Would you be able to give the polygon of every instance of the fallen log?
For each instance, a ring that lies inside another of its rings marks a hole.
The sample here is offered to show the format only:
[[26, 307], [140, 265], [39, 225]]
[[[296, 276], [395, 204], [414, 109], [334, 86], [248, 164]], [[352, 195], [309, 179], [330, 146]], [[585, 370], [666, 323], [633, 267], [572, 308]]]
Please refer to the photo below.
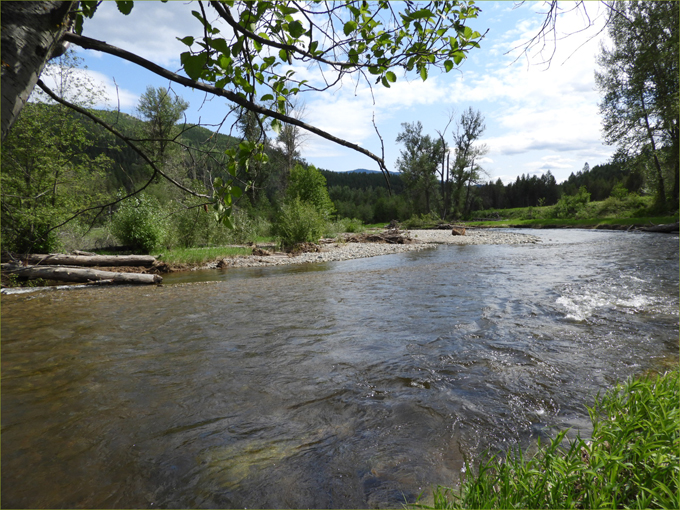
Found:
[[83, 283], [98, 282], [142, 284], [153, 284], [162, 282], [162, 277], [157, 274], [121, 273], [91, 269], [67, 267], [43, 266], [22, 266], [11, 264], [13, 265], [3, 265], [3, 272], [25, 278], [32, 279], [41, 278], [47, 280], [52, 280], [68, 282]]
[[95, 267], [128, 266], [138, 266], [151, 267], [156, 260], [153, 256], [139, 255], [92, 255], [70, 254], [31, 254], [21, 260], [29, 264], [52, 265], [86, 266]]
[[663, 224], [655, 225], [648, 227], [641, 227], [640, 230], [643, 231], [648, 232], [667, 233], [671, 233], [678, 232], [679, 228], [679, 223], [675, 222], [677, 223], [671, 224]]

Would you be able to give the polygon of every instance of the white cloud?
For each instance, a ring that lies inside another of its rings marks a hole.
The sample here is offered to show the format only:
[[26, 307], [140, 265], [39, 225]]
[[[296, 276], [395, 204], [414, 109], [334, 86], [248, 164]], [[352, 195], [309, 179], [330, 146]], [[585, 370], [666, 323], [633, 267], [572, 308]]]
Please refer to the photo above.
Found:
[[179, 54], [187, 50], [186, 46], [175, 38], [191, 35], [195, 37], [201, 36], [201, 25], [191, 14], [191, 10], [198, 10], [196, 3], [192, 6], [185, 2], [171, 2], [163, 3], [155, 1], [148, 2], [135, 2], [131, 13], [126, 16], [119, 12], [114, 2], [102, 2], [93, 18], [85, 20], [83, 35], [107, 42], [107, 43], [135, 53], [162, 66], [179, 66]]
[[93, 82], [97, 84], [102, 88], [103, 96], [103, 101], [97, 106], [101, 107], [117, 109], [119, 106], [122, 111], [136, 107], [139, 100], [139, 96], [128, 90], [117, 85], [113, 79], [101, 73], [95, 71], [86, 70], [84, 71]]

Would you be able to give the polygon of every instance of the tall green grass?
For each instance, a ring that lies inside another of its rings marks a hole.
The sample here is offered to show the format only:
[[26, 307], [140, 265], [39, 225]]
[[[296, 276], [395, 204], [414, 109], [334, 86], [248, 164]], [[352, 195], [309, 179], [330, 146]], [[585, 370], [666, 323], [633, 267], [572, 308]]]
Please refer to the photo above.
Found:
[[467, 477], [458, 491], [440, 487], [435, 490], [433, 506], [428, 508], [444, 509], [475, 508], [680, 508], [680, 371], [676, 370], [665, 375], [631, 380], [598, 397], [593, 408], [588, 408], [593, 427], [591, 441], [565, 440], [566, 431], [559, 434], [546, 446], [539, 448], [536, 454], [528, 458], [519, 450], [509, 452], [505, 457], [493, 456], [482, 462], [475, 475], [466, 462]]
[[236, 247], [227, 246], [227, 247], [186, 248], [177, 248], [153, 254], [168, 264], [204, 264], [212, 261], [218, 259], [243, 255], [252, 255], [252, 248]]

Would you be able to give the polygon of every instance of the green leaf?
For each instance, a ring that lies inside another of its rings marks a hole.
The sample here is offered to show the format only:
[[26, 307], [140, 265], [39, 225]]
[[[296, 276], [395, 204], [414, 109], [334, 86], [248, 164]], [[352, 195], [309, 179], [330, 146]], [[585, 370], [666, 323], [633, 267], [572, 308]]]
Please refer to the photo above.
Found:
[[281, 132], [282, 128], [281, 122], [277, 119], [273, 119], [271, 122], [271, 127], [274, 132], [278, 135]]
[[420, 71], [420, 75], [423, 81], [426, 81], [428, 76], [427, 68], [423, 66]]
[[467, 26], [465, 26], [464, 31], [464, 37], [467, 39], [471, 38], [473, 32], [471, 28]]
[[195, 39], [191, 36], [186, 36], [188, 37], [181, 38], [177, 38], [177, 39], [189, 47], [193, 45]]
[[354, 31], [357, 27], [357, 23], [351, 20], [346, 23], [345, 24], [343, 30], [345, 35], [347, 36]]
[[279, 5], [281, 6], [277, 6], [278, 10], [285, 16], [293, 14], [298, 12], [298, 10], [294, 8], [283, 5]]
[[98, 6], [98, 0], [82, 0], [80, 4], [82, 15], [88, 18], [92, 18]]
[[289, 23], [288, 28], [288, 30], [291, 36], [296, 39], [303, 35], [305, 33], [305, 29], [304, 28], [300, 22], [296, 20], [291, 23]]
[[221, 55], [217, 60], [219, 66], [226, 71], [227, 70], [229, 70], [232, 63], [232, 59], [229, 57], [225, 55]]
[[369, 73], [374, 75], [378, 75], [382, 74], [382, 70], [380, 67], [370, 66], [368, 68]]
[[181, 53], [181, 62], [186, 73], [189, 78], [195, 81], [201, 77], [205, 65], [207, 61], [207, 56], [204, 52], [197, 55], [192, 55], [188, 52]]
[[397, 79], [395, 73], [391, 71], [387, 71], [385, 74], [385, 78], [390, 82], [394, 83]]
[[453, 55], [454, 61], [456, 65], [460, 64], [460, 63], [464, 58], [464, 53], [460, 51], [453, 53]]
[[217, 51], [224, 55], [229, 56], [230, 54], [230, 50], [226, 40], [221, 38], [219, 39], [208, 39], [208, 45]]
[[274, 100], [274, 96], [271, 94], [264, 94], [260, 99], [261, 102], [271, 101]]
[[279, 55], [280, 59], [287, 62], [288, 60], [288, 53], [285, 49], [281, 49], [279, 52]]
[[130, 0], [116, 0], [116, 2], [118, 9], [122, 14], [127, 15], [131, 12], [132, 8], [133, 8], [134, 2]]
[[410, 14], [410, 19], [414, 20], [415, 19], [429, 19], [434, 17], [433, 13], [428, 9], [421, 9], [419, 10], [414, 12]]
[[383, 86], [387, 88], [391, 88], [390, 87], [389, 81], [385, 78], [387, 77], [382, 77], [381, 81], [382, 81]]
[[76, 16], [75, 30], [76, 34], [80, 35], [82, 34], [83, 24], [83, 17], [82, 13], [77, 13]]
[[445, 70], [447, 73], [453, 69], [454, 65], [452, 61], [450, 60], [446, 60], [444, 63]]
[[231, 53], [235, 56], [241, 53], [243, 46], [243, 38], [239, 38], [233, 45], [231, 49]]
[[243, 193], [240, 187], [236, 186], [232, 186], [231, 190], [231, 194], [233, 198], [237, 199], [242, 196]]

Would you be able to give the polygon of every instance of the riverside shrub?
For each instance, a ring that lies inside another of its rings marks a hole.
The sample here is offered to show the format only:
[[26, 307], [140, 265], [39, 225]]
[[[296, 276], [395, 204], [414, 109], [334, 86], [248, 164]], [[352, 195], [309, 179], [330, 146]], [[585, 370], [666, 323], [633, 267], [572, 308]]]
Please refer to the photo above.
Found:
[[138, 252], [147, 253], [151, 251], [163, 241], [166, 234], [166, 223], [161, 212], [161, 208], [157, 200], [141, 192], [139, 195], [127, 199], [120, 204], [118, 209], [112, 218], [111, 231], [118, 241]]
[[273, 226], [274, 235], [278, 237], [284, 246], [292, 246], [298, 243], [305, 242], [311, 242], [316, 243], [325, 233], [327, 221], [324, 215], [318, 211], [314, 205], [308, 202], [302, 201], [298, 196], [293, 199], [288, 201], [282, 206], [277, 219]]

